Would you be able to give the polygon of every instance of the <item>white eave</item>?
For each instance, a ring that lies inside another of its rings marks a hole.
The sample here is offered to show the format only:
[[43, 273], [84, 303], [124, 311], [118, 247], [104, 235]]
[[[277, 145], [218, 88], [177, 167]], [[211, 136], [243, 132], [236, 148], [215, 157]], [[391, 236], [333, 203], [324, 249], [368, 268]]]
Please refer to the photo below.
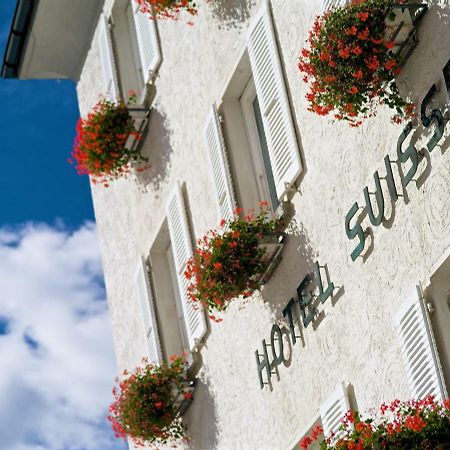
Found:
[[25, 79], [46, 79], [50, 78], [78, 80], [103, 6], [104, 0], [39, 0], [35, 7], [20, 58], [20, 64], [18, 70], [18, 78]]

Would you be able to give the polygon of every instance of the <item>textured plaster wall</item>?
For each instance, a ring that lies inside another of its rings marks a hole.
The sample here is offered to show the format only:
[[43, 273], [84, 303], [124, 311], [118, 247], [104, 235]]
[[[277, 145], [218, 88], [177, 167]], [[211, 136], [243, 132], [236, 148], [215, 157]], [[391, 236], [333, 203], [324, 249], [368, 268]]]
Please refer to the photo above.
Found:
[[[390, 111], [381, 108], [378, 115], [356, 130], [306, 112], [305, 89], [295, 64], [315, 14], [319, 12], [319, 1], [272, 0], [272, 9], [305, 168], [298, 192], [292, 200], [295, 210], [282, 260], [270, 282], [253, 299], [231, 305], [220, 324], [211, 324], [211, 332], [201, 353], [203, 363], [194, 402], [184, 418], [191, 435], [190, 449], [289, 449], [318, 412], [319, 406], [342, 380], [353, 385], [353, 404], [363, 410], [395, 397], [408, 398], [409, 391], [392, 318], [416, 283], [426, 283], [445, 253], [450, 251], [450, 160], [448, 130], [435, 151], [420, 162], [417, 175], [407, 188], [407, 194], [392, 207], [384, 181], [383, 186], [387, 210], [383, 224], [373, 230], [366, 244], [367, 255], [353, 263], [349, 256], [355, 245], [345, 236], [344, 217], [355, 201], [364, 206], [363, 187], [374, 190], [373, 173], [376, 169], [384, 176], [384, 155], [389, 154], [394, 159], [401, 126], [390, 124]], [[165, 216], [165, 201], [178, 180], [185, 182], [193, 234], [198, 238], [216, 224], [216, 205], [203, 132], [212, 102], [219, 102], [245, 43], [245, 33], [260, 1], [229, 0], [214, 9], [203, 5], [193, 27], [171, 22], [158, 22], [163, 58], [156, 84], [156, 97], [144, 149], [153, 167], [145, 176], [114, 182], [108, 189], [92, 186], [118, 361], [120, 368], [134, 367], [146, 352], [139, 307], [133, 294], [134, 276], [139, 255], [148, 255], [153, 240]], [[260, 390], [254, 352], [262, 349], [261, 339], [269, 340], [271, 327], [316, 259], [327, 264], [331, 278], [341, 291], [336, 299], [326, 301], [320, 323], [302, 330], [302, 340], [292, 347], [291, 363], [279, 367], [280, 381], [273, 377], [273, 389]], [[449, 6], [432, 5], [420, 28], [420, 43], [399, 78], [399, 87], [419, 103], [433, 83], [442, 81], [441, 69], [450, 57]], [[103, 89], [98, 49], [95, 38], [78, 86], [81, 112], [87, 112]], [[414, 137], [418, 150], [428, 141], [430, 134], [419, 128]], [[446, 99], [443, 89], [437, 98], [441, 105]], [[363, 219], [363, 228], [370, 227], [369, 219]], [[106, 1], [105, 10], [111, 10], [112, 1]], [[232, 7], [239, 6], [239, 15]]]

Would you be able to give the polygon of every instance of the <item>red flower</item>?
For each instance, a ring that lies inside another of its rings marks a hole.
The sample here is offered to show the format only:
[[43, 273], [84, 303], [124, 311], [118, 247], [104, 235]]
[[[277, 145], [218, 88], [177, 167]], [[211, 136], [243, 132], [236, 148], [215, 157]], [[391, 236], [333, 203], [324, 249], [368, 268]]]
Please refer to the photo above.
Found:
[[364, 22], [368, 19], [369, 15], [369, 13], [365, 12], [358, 12], [357, 15], [358, 19], [359, 19]]
[[[308, 48], [302, 49], [298, 66], [303, 75], [303, 80], [310, 84], [306, 97], [308, 101], [308, 110], [322, 116], [332, 113], [337, 120], [346, 120], [350, 127], [359, 126], [364, 118], [374, 116], [378, 105], [382, 102], [397, 111], [404, 111], [408, 102], [399, 95], [398, 90], [394, 88], [395, 75], [400, 70], [389, 51], [393, 44], [384, 40], [387, 24], [387, 15], [390, 10], [391, 0], [355, 0], [350, 3], [330, 9], [316, 19], [313, 28], [309, 33]], [[357, 94], [349, 103], [349, 95]], [[352, 83], [352, 79], [358, 82]], [[350, 103], [351, 107], [346, 106]]]
[[[136, 0], [136, 2], [140, 7], [141, 12], [148, 14], [150, 19], [155, 20], [160, 19], [180, 20], [180, 14], [184, 9], [189, 15], [193, 16], [197, 14], [197, 9], [195, 0]], [[187, 21], [187, 25], [193, 25], [193, 21]]]
[[384, 39], [382, 38], [376, 39], [372, 37], [371, 39], [370, 37], [371, 42], [377, 45], [378, 45], [384, 42]]
[[[269, 220], [267, 210], [268, 202], [261, 202], [261, 212], [255, 216], [252, 209], [244, 218], [237, 216], [226, 222], [220, 231], [210, 230], [205, 237], [198, 240], [198, 247], [188, 262], [184, 275], [189, 280], [188, 297], [195, 305], [200, 305], [209, 312], [225, 310], [230, 301], [241, 295], [251, 295], [255, 287], [253, 277], [264, 272], [267, 267], [267, 262], [264, 257], [266, 253], [258, 247], [258, 239], [274, 230], [279, 224], [280, 220]], [[220, 322], [214, 315], [210, 315], [211, 320]]]
[[76, 128], [77, 132], [72, 153], [69, 162], [76, 164], [76, 170], [80, 175], [87, 174], [91, 176], [93, 184], [101, 183], [107, 188], [110, 181], [122, 177], [126, 177], [129, 172], [129, 164], [132, 159], [141, 165], [147, 159], [141, 155], [138, 150], [131, 150], [125, 147], [128, 136], [133, 136], [137, 141], [141, 138], [135, 129], [133, 120], [126, 105], [122, 103], [117, 104], [102, 98], [94, 107], [85, 119], [79, 118]]
[[386, 70], [392, 70], [397, 64], [396, 60], [394, 59], [390, 59], [385, 63], [384, 64], [384, 68], [385, 66]]
[[344, 30], [345, 34], [348, 35], [356, 35], [358, 31], [356, 27], [357, 26], [352, 26]]
[[312, 443], [312, 439], [308, 436], [303, 437], [299, 443], [299, 447], [300, 446], [302, 450], [307, 450], [308, 446]]
[[338, 51], [340, 57], [344, 59], [348, 59], [350, 56], [350, 49], [347, 47]]
[[359, 33], [358, 35], [358, 39], [363, 40], [367, 40], [369, 36], [369, 29], [366, 27], [364, 31]]

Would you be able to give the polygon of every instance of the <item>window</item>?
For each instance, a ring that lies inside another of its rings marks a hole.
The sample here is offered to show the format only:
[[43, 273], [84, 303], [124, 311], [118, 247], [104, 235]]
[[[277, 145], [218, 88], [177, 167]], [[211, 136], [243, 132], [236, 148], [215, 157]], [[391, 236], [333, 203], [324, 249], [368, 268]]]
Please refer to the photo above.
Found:
[[276, 191], [274, 176], [267, 145], [267, 140], [264, 129], [260, 107], [253, 78], [251, 78], [241, 98], [241, 103], [253, 164], [253, 170], [255, 177], [260, 198], [269, 200], [274, 211], [278, 208], [279, 200]]
[[350, 408], [350, 404], [347, 392], [347, 386], [343, 383], [339, 383], [335, 389], [320, 407], [320, 414], [314, 418], [289, 447], [288, 450], [300, 450], [299, 442], [306, 436], [310, 436], [313, 428], [317, 425], [321, 425], [324, 431], [324, 435], [319, 437], [319, 439], [308, 446], [308, 449], [315, 450], [319, 450], [321, 441], [326, 437], [329, 437], [333, 432], [337, 440], [342, 435], [342, 431], [339, 429], [341, 425], [341, 421]]
[[187, 262], [192, 254], [191, 235], [189, 229], [182, 188], [178, 184], [170, 197], [167, 206], [167, 216], [164, 220], [150, 249], [149, 257], [143, 260], [138, 271], [137, 284], [137, 291], [140, 296], [144, 329], [149, 346], [149, 356], [151, 360], [158, 363], [174, 354], [197, 351], [207, 331], [207, 327], [204, 312], [200, 308], [195, 309], [187, 296], [188, 282], [184, 276]]
[[268, 2], [263, 2], [263, 6], [257, 14], [248, 31], [246, 46], [222, 98], [219, 108], [214, 105], [207, 121], [206, 132], [207, 146], [217, 198], [218, 213], [220, 217], [229, 218], [236, 204], [246, 209], [255, 208], [261, 200], [268, 201], [274, 212], [278, 209], [285, 196], [293, 192], [293, 186], [302, 172], [302, 166], [298, 144], [269, 8]]
[[339, 383], [335, 389], [320, 407], [320, 414], [325, 437], [329, 437], [332, 433], [336, 440], [342, 437], [343, 431], [340, 429], [341, 421], [346, 413], [350, 408], [350, 404], [347, 391], [347, 388], [344, 383]]
[[153, 82], [161, 61], [161, 55], [158, 36], [155, 21], [150, 19], [146, 14], [141, 13], [135, 0], [116, 0], [109, 18], [103, 15], [99, 27], [99, 45], [102, 68], [105, 80], [105, 93], [115, 100], [122, 99], [127, 101], [128, 91], [135, 91], [138, 95], [138, 103], [142, 104], [149, 103], [152, 93], [150, 87]]

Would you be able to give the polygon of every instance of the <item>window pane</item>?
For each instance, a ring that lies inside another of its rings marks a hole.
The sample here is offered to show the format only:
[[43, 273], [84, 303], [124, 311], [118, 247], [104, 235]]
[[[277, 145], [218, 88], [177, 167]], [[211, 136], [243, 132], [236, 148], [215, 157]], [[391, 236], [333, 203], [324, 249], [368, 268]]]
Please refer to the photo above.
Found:
[[253, 102], [253, 106], [256, 122], [261, 151], [265, 168], [267, 179], [273, 210], [276, 210], [279, 205], [279, 201], [277, 196], [273, 173], [269, 155], [268, 150], [266, 138], [263, 126], [262, 118], [258, 100], [256, 96]]

